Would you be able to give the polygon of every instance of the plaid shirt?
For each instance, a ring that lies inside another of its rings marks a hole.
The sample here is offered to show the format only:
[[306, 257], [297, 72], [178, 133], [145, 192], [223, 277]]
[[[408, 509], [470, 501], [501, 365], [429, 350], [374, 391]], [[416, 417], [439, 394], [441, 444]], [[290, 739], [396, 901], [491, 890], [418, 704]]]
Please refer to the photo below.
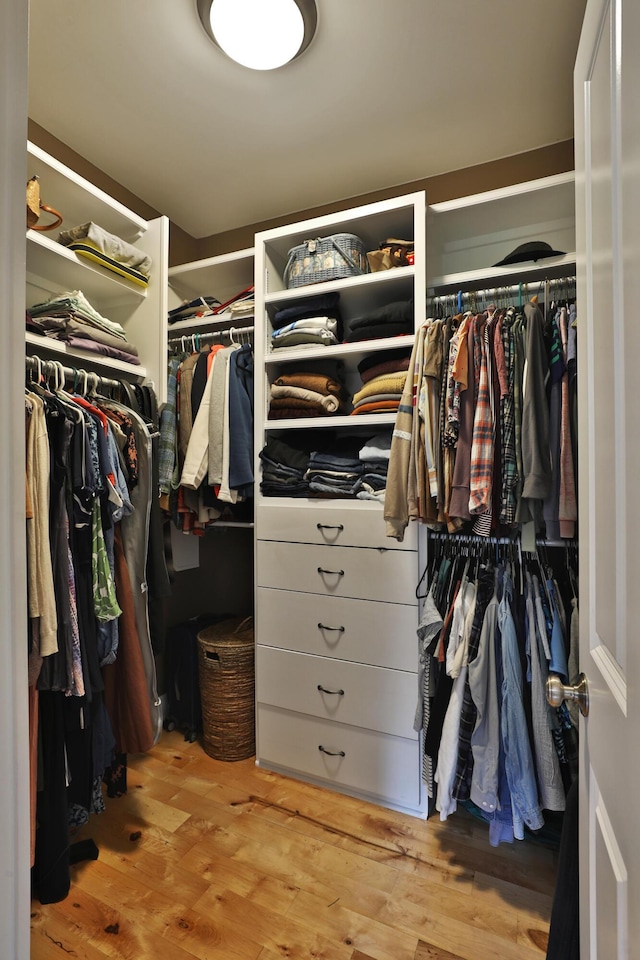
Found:
[[[491, 401], [488, 367], [489, 335], [489, 325], [485, 324], [481, 334], [484, 342], [482, 346], [478, 395], [475, 411], [470, 469], [470, 496], [469, 509], [472, 514], [481, 514], [491, 509], [494, 443], [494, 422]], [[475, 341], [474, 343], [474, 361], [475, 359]]]
[[168, 376], [167, 401], [163, 407], [160, 420], [160, 437], [158, 463], [160, 492], [164, 494], [170, 493], [172, 486], [172, 481], [177, 464], [177, 374], [180, 363], [179, 357], [173, 357], [169, 365]]

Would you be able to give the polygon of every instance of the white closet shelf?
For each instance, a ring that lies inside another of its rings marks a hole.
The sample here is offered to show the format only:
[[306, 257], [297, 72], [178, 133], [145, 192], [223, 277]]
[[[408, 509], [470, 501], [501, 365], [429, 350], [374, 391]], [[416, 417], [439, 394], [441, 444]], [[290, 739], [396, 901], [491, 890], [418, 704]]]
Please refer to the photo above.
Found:
[[63, 230], [91, 221], [99, 225], [107, 231], [129, 242], [133, 241], [147, 230], [147, 221], [29, 141], [27, 147], [28, 177], [36, 175], [40, 178], [41, 201], [58, 210], [63, 217]]
[[357, 431], [361, 427], [369, 427], [373, 426], [386, 427], [395, 425], [396, 413], [393, 411], [389, 413], [375, 414], [365, 414], [357, 416], [334, 416], [311, 418], [266, 420], [264, 424], [265, 431], [296, 430], [343, 428], [347, 427]]
[[148, 290], [120, 276], [81, 257], [58, 242], [42, 234], [32, 231], [27, 231], [27, 280], [32, 286], [54, 294], [64, 290], [81, 289], [88, 299], [104, 304], [145, 300]]
[[391, 288], [412, 285], [415, 274], [415, 267], [411, 265], [358, 276], [309, 284], [289, 289], [273, 290], [265, 293], [265, 304], [276, 304], [284, 307], [289, 301], [295, 301], [332, 292], [349, 293], [357, 297], [357, 293], [369, 289], [379, 295], [381, 286]]
[[171, 267], [168, 272], [169, 284], [173, 291], [187, 301], [199, 296], [215, 296], [222, 302], [249, 286], [253, 284], [254, 268], [254, 248], [248, 248], [231, 253], [203, 259]]
[[364, 357], [376, 352], [399, 349], [411, 349], [414, 342], [414, 334], [409, 335], [339, 344], [329, 346], [280, 348], [267, 354], [264, 359], [265, 365], [279, 364], [283, 362], [296, 362], [309, 360], [351, 358], [356, 359]]
[[469, 207], [484, 204], [490, 204], [503, 200], [516, 200], [528, 194], [543, 191], [551, 190], [557, 187], [564, 187], [573, 185], [575, 181], [575, 175], [573, 171], [567, 172], [511, 185], [506, 187], [458, 198], [452, 200], [429, 204], [429, 211], [435, 213], [447, 213], [457, 210], [465, 210]]
[[231, 325], [239, 329], [243, 326], [248, 324], [252, 324], [254, 320], [254, 314], [248, 314], [241, 316], [234, 316], [228, 310], [220, 314], [189, 318], [177, 321], [168, 325], [168, 331], [170, 338], [173, 333], [178, 333], [188, 331], [189, 333], [219, 328], [226, 328]]
[[[97, 367], [103, 369], [108, 376], [108, 372], [126, 374], [128, 378], [143, 380], [147, 377], [146, 367], [128, 363], [118, 359], [105, 356], [88, 351], [68, 347], [64, 342], [27, 331], [24, 336], [28, 352], [40, 355], [50, 355], [57, 358], [66, 357], [70, 361], [78, 361], [86, 364], [91, 368]], [[78, 366], [79, 363], [70, 362], [70, 366]]]
[[504, 286], [520, 282], [527, 283], [544, 282], [545, 279], [556, 279], [575, 273], [576, 263], [576, 253], [567, 253], [563, 257], [533, 264], [513, 264], [509, 266], [475, 270], [429, 278], [428, 291], [429, 296], [441, 294]]

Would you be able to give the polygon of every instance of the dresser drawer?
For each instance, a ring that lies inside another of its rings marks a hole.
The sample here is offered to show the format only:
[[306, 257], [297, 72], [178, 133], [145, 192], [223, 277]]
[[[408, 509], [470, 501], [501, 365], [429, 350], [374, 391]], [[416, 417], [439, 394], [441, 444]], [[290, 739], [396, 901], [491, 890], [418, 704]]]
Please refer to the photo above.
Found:
[[417, 739], [418, 734], [412, 729], [418, 695], [417, 674], [293, 652], [272, 647], [258, 646], [256, 652], [256, 695], [259, 703], [265, 703], [298, 712], [411, 739]]
[[417, 636], [418, 614], [417, 606], [385, 603], [375, 601], [307, 594], [263, 588], [257, 588], [257, 643], [289, 650], [415, 672], [418, 668], [418, 643]]
[[349, 547], [337, 547], [259, 540], [257, 544], [257, 577], [259, 586], [326, 595], [348, 597], [411, 605], [416, 603], [415, 588], [419, 578], [417, 560], [417, 554], [398, 550], [383, 550]]
[[257, 507], [257, 523], [258, 537], [262, 540], [278, 540], [294, 542], [347, 546], [381, 547], [392, 550], [417, 550], [417, 535], [414, 523], [407, 530], [403, 543], [386, 536], [382, 505], [376, 504], [370, 505], [361, 501], [350, 503], [343, 501], [322, 501], [315, 503], [302, 499], [299, 503], [260, 502]]
[[258, 735], [258, 762], [267, 766], [271, 765], [292, 773], [317, 779], [330, 786], [368, 795], [388, 805], [397, 806], [419, 813], [421, 790], [419, 744], [417, 740], [409, 740], [299, 714], [259, 703], [257, 713]]

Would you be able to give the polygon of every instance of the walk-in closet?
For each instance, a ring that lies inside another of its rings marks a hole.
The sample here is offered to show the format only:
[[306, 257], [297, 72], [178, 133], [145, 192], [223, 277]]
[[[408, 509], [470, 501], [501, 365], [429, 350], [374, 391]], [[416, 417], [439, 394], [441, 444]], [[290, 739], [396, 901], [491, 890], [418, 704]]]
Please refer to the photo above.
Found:
[[[107, 6], [22, 0], [0, 13], [3, 83], [0, 193], [5, 364], [0, 393], [5, 523], [0, 525], [3, 670], [0, 809], [5, 863], [0, 910], [8, 960], [166, 956], [172, 960], [632, 960], [639, 930], [635, 913], [640, 857], [631, 820], [639, 663], [632, 640], [634, 577], [640, 559], [634, 491], [640, 338], [632, 319], [638, 284], [638, 147], [633, 96], [640, 14], [630, 0], [571, 0], [550, 28], [551, 9], [488, 11], [462, 0], [459, 7], [308, 0], [243, 0], [241, 47], [229, 49], [219, 16], [229, 0]], [[278, 7], [295, 11], [302, 39], [281, 67], [269, 35]], [[257, 22], [262, 62], [249, 64]]]

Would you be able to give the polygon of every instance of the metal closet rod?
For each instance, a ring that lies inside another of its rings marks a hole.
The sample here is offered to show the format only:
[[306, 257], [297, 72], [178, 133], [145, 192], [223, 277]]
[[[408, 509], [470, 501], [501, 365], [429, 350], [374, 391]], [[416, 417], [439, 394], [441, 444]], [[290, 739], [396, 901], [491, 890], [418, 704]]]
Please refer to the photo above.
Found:
[[92, 371], [88, 371], [82, 368], [69, 367], [56, 360], [44, 360], [37, 355], [33, 354], [25, 357], [25, 363], [27, 368], [47, 377], [51, 375], [63, 376], [65, 380], [73, 381], [75, 385], [80, 377], [85, 385], [89, 384], [97, 386], [117, 387], [121, 386], [121, 381], [104, 377]]
[[559, 288], [575, 287], [577, 278], [573, 275], [561, 278], [547, 278], [532, 280], [525, 280], [521, 282], [481, 289], [474, 289], [463, 291], [451, 291], [447, 293], [433, 295], [428, 298], [429, 302], [440, 302], [455, 299], [459, 297], [469, 299], [473, 298], [485, 300], [489, 298], [502, 296], [513, 293], [518, 294], [531, 287], [552, 291]]
[[197, 332], [168, 339], [168, 344], [169, 348], [181, 347], [182, 351], [186, 351], [187, 345], [191, 345], [193, 351], [197, 352], [200, 344], [213, 340], [227, 336], [233, 341], [234, 336], [242, 337], [245, 334], [253, 334], [255, 329], [253, 325], [241, 327], [231, 327], [223, 329], [204, 332]]
[[[520, 536], [508, 537], [483, 536], [479, 534], [467, 533], [451, 533], [436, 531], [428, 531], [428, 540], [434, 540], [462, 545], [480, 545], [484, 544], [493, 545], [517, 545], [521, 543]], [[550, 540], [542, 538], [536, 538], [536, 546], [555, 547], [577, 547], [577, 539]]]

